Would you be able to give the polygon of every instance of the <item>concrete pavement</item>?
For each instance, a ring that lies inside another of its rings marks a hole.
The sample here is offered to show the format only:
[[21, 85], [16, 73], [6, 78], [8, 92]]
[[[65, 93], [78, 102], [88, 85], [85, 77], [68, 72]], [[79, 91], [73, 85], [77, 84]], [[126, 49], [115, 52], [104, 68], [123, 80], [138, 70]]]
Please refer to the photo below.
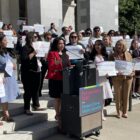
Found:
[[[93, 135], [85, 139], [88, 140], [139, 140], [140, 138], [140, 103], [138, 104], [133, 106], [133, 110], [132, 112], [128, 112], [128, 118], [126, 119], [124, 118], [118, 119], [114, 116], [117, 115], [114, 113], [107, 116], [107, 120], [103, 122], [103, 129], [100, 131], [101, 133], [99, 137], [93, 136]], [[76, 138], [71, 138], [67, 136], [58, 134], [54, 136], [46, 139], [47, 140], [76, 140]]]

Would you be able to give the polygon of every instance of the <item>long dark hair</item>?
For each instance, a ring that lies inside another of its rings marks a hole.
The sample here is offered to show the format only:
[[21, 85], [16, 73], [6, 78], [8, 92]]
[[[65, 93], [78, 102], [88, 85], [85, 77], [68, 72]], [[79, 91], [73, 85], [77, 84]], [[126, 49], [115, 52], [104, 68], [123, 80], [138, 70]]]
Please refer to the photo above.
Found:
[[59, 37], [55, 38], [51, 44], [51, 45], [50, 51], [59, 51], [57, 46], [58, 46], [59, 41], [62, 40], [64, 41], [64, 45], [65, 43], [65, 42], [63, 38]]
[[28, 34], [27, 32], [26, 39], [26, 44], [27, 46], [31, 46], [33, 41], [34, 32], [29, 32]]
[[[95, 44], [97, 43], [100, 44], [101, 48], [101, 53], [104, 58], [107, 59], [108, 57], [107, 53], [106, 48], [104, 45], [102, 40], [97, 40], [96, 39]], [[93, 50], [94, 48], [95, 57], [97, 54], [97, 52], [94, 46]]]
[[38, 41], [41, 41], [41, 38], [37, 32], [29, 32], [28, 34], [27, 32], [26, 39], [26, 44], [27, 46], [31, 46], [33, 42], [34, 33], [35, 34], [36, 34], [38, 38]]
[[133, 50], [132, 51], [134, 50], [133, 46], [134, 42], [138, 41], [137, 42], [139, 41], [137, 39], [133, 39], [131, 43], [131, 45], [129, 50]]
[[4, 48], [2, 42], [5, 37], [6, 36], [2, 33], [0, 33], [0, 55], [2, 55], [3, 57], [4, 53], [7, 53], [7, 50], [5, 46]]

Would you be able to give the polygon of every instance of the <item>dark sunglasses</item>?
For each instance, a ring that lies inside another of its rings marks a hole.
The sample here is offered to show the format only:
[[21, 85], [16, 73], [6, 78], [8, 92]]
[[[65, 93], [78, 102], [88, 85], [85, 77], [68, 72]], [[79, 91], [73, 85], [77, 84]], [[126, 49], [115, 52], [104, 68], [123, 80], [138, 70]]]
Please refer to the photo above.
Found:
[[38, 36], [34, 36], [34, 38], [38, 38]]
[[85, 34], [90, 35], [92, 34], [89, 32]]
[[77, 38], [77, 36], [71, 36], [71, 38]]
[[99, 32], [101, 30], [95, 30], [95, 32]]

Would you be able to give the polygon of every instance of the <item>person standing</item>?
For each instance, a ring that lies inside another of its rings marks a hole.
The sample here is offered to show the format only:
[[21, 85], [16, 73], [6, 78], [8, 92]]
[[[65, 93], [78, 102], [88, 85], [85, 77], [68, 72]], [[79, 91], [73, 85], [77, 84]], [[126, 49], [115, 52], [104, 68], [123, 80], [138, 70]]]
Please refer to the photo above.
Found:
[[63, 91], [63, 81], [62, 70], [65, 68], [70, 66], [69, 58], [64, 49], [65, 45], [63, 44], [65, 44], [64, 40], [60, 37], [55, 39], [54, 40], [52, 44], [51, 43], [51, 48], [47, 58], [48, 64], [48, 72], [46, 77], [48, 80], [48, 85], [50, 98], [51, 97], [55, 99], [54, 109], [55, 107], [55, 119], [59, 121], [60, 119], [61, 102], [61, 95]]
[[[103, 62], [107, 60], [108, 60], [108, 56], [106, 51], [106, 47], [104, 45], [102, 40], [96, 40], [95, 43], [95, 49], [94, 47], [95, 51], [95, 59], [94, 61], [96, 65], [99, 63]], [[107, 78], [109, 76], [105, 75], [107, 76], [99, 76], [98, 71], [97, 74], [97, 79], [99, 80], [97, 80], [99, 84], [101, 84], [103, 87], [103, 96], [104, 102], [105, 104], [105, 100], [109, 99], [113, 99], [113, 95], [109, 81]], [[102, 120], [104, 121], [107, 119], [104, 117], [104, 113], [102, 111]]]
[[[132, 94], [133, 96], [131, 97], [140, 97], [140, 70], [136, 70], [138, 71], [135, 71], [135, 78], [133, 84], [134, 82], [134, 93]], [[130, 52], [131, 52], [133, 58], [136, 59], [140, 59], [140, 49], [138, 40], [132, 40], [130, 48]]]
[[7, 40], [5, 36], [6, 35], [0, 34], [0, 73], [4, 73], [4, 79], [3, 83], [4, 81], [5, 96], [1, 97], [0, 98], [0, 104], [2, 105], [3, 115], [2, 120], [7, 122], [11, 122], [14, 121], [11, 117], [8, 110], [8, 103], [16, 99], [19, 95], [19, 90], [18, 85], [15, 78], [14, 73], [15, 68], [16, 70], [16, 66], [13, 62], [13, 60], [9, 53], [8, 53], [6, 48], [7, 44]]
[[[128, 118], [127, 112], [128, 108], [128, 101], [132, 84], [134, 73], [133, 71], [130, 75], [123, 75], [120, 71], [119, 73], [118, 71], [117, 76], [112, 77], [113, 84], [114, 88], [115, 95], [116, 107], [117, 114], [117, 118], [120, 118], [121, 116], [125, 118]], [[121, 40], [117, 41], [114, 51], [114, 53], [110, 56], [110, 60], [121, 60], [125, 61], [130, 62], [132, 61], [132, 57], [130, 53], [127, 51], [127, 47], [125, 42], [124, 40]]]
[[37, 34], [34, 32], [29, 32], [26, 37], [26, 44], [27, 45], [23, 46], [21, 53], [21, 80], [23, 84], [24, 92], [25, 90], [24, 97], [24, 110], [26, 115], [33, 115], [33, 114], [30, 110], [30, 103], [32, 98], [32, 106], [34, 111], [38, 111], [43, 109], [40, 108], [39, 99], [39, 91], [41, 76], [41, 62], [37, 59], [36, 54], [38, 53], [34, 50], [33, 45], [33, 43], [36, 39], [37, 38]]

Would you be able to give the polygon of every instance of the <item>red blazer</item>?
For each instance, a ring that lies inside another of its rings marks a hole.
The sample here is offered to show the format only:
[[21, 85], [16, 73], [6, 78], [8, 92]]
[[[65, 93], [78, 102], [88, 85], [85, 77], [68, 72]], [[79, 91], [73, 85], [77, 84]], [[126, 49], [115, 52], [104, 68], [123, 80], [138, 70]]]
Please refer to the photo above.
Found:
[[[47, 59], [48, 63], [48, 72], [46, 78], [49, 79], [58, 80], [62, 80], [62, 70], [63, 66], [62, 65], [62, 61], [61, 57], [60, 57], [58, 52], [56, 51], [51, 51], [53, 52], [49, 52]], [[55, 63], [55, 61], [60, 61], [60, 63], [58, 64]]]

